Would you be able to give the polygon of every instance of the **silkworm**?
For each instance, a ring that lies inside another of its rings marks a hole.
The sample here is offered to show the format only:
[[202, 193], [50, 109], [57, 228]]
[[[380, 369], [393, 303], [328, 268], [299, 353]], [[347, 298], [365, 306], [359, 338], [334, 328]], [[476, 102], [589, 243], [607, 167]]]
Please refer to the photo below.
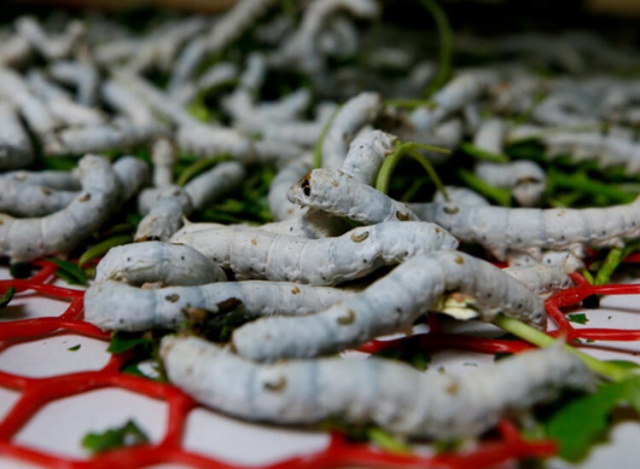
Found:
[[140, 124], [123, 120], [115, 120], [110, 123], [79, 128], [68, 128], [48, 137], [45, 142], [44, 149], [45, 153], [50, 156], [63, 155], [73, 155], [114, 150], [130, 149], [146, 145], [165, 134], [165, 129], [159, 125], [147, 124]]
[[215, 314], [219, 312], [221, 306], [233, 304], [237, 313], [249, 316], [288, 315], [298, 316], [312, 313], [319, 308], [325, 308], [352, 295], [352, 291], [329, 287], [321, 287], [285, 282], [252, 281], [211, 283], [195, 286], [176, 286], [148, 289], [137, 288], [121, 282], [107, 280], [93, 284], [86, 290], [84, 301], [86, 320], [102, 328], [113, 330], [141, 331], [153, 328], [176, 328], [185, 318], [185, 313], [200, 310]]
[[7, 68], [0, 67], [0, 95], [17, 108], [25, 119], [29, 127], [39, 136], [45, 136], [51, 133], [58, 128], [60, 123], [51, 113], [47, 106], [32, 92], [21, 75]]
[[148, 166], [144, 161], [136, 157], [130, 156], [124, 156], [117, 159], [113, 164], [113, 168], [118, 184], [118, 200], [122, 202], [129, 200], [132, 196], [140, 191], [140, 189], [148, 184], [150, 178], [150, 174]]
[[298, 120], [289, 122], [285, 125], [273, 123], [266, 123], [263, 129], [263, 138], [268, 139], [280, 140], [307, 147], [311, 147], [315, 145], [320, 138], [324, 127], [334, 114], [337, 106], [332, 103], [326, 103], [316, 109], [316, 116], [314, 121], [302, 121]]
[[631, 203], [603, 208], [561, 209], [508, 208], [495, 206], [483, 207], [458, 205], [454, 203], [434, 204], [424, 204], [420, 210], [416, 206], [412, 207], [415, 213], [422, 219], [436, 223], [448, 230], [461, 241], [480, 244], [499, 260], [505, 260], [510, 252], [523, 252], [539, 260], [542, 250], [569, 250], [582, 259], [582, 247], [623, 246], [623, 240], [632, 239], [640, 235], [640, 197]]
[[77, 101], [82, 105], [91, 107], [96, 105], [98, 98], [101, 78], [100, 73], [96, 65], [89, 61], [60, 61], [53, 62], [48, 66], [47, 71], [52, 78], [64, 84], [75, 86]]
[[89, 125], [95, 125], [100, 124], [106, 121], [104, 114], [97, 110], [83, 105], [73, 100], [69, 93], [46, 79], [44, 75], [39, 71], [31, 70], [26, 77], [27, 82], [34, 92], [43, 99], [53, 115], [64, 124], [72, 126]]
[[191, 154], [199, 158], [206, 158], [226, 154], [230, 154], [240, 161], [247, 162], [255, 157], [255, 150], [250, 139], [242, 135], [238, 132], [230, 128], [214, 127], [198, 124], [179, 128], [175, 136], [177, 144], [180, 150]]
[[573, 285], [573, 282], [563, 267], [553, 265], [549, 265], [542, 263], [536, 264], [517, 266], [511, 266], [504, 269], [504, 272], [515, 278], [526, 286], [532, 291], [545, 297], [558, 290], [566, 289]]
[[433, 96], [432, 100], [433, 104], [428, 107], [422, 106], [413, 111], [410, 116], [411, 121], [416, 128], [420, 130], [428, 130], [433, 128], [451, 114], [463, 108], [464, 106], [480, 97], [496, 79], [495, 73], [479, 70], [472, 73], [470, 72], [458, 75]]
[[348, 147], [356, 132], [366, 125], [371, 123], [379, 112], [382, 106], [381, 95], [371, 92], [362, 92], [347, 101], [338, 111], [330, 125], [322, 146], [322, 162], [323, 168], [336, 170], [341, 168], [348, 151]]
[[0, 256], [9, 256], [12, 262], [25, 262], [51, 254], [67, 252], [75, 247], [92, 233], [106, 220], [118, 198], [118, 182], [111, 166], [107, 160], [93, 155], [87, 155], [80, 160], [78, 165], [82, 187], [80, 194], [65, 208], [52, 214], [42, 217], [16, 219], [8, 215], [0, 214]]
[[198, 285], [223, 281], [227, 279], [223, 270], [206, 257], [194, 249], [188, 246], [155, 241], [148, 241], [112, 247], [105, 256], [101, 259], [96, 268], [95, 281], [99, 282], [109, 279], [139, 286], [145, 283], [160, 282], [164, 285]]
[[168, 138], [160, 138], [154, 142], [151, 151], [151, 155], [153, 166], [152, 181], [152, 185], [157, 188], [167, 187], [173, 184], [173, 166], [177, 158], [175, 146], [173, 144]]
[[186, 45], [176, 59], [169, 82], [168, 88], [171, 93], [178, 91], [194, 74], [201, 61], [207, 56], [215, 54], [234, 41], [276, 2], [274, 0], [241, 0], [236, 3], [216, 24], [205, 37], [197, 36]]
[[[446, 185], [445, 189], [450, 201], [461, 205], [480, 206], [486, 206], [490, 205], [487, 199], [471, 189], [459, 186], [452, 186]], [[434, 196], [433, 201], [437, 203], [445, 203], [446, 201], [442, 192], [438, 191]], [[420, 211], [421, 203], [409, 203], [408, 206], [413, 212], [414, 208]]]
[[311, 170], [312, 166], [312, 154], [306, 154], [292, 161], [281, 169], [275, 176], [270, 185], [268, 195], [269, 208], [273, 219], [277, 221], [287, 219], [300, 212], [302, 209], [299, 205], [289, 201], [287, 197], [287, 192], [290, 187], [297, 182]]
[[29, 137], [13, 107], [8, 103], [0, 101], [0, 170], [4, 170], [21, 168], [29, 166], [34, 158], [33, 150], [30, 142]]
[[191, 209], [185, 207], [190, 207], [190, 203], [184, 193], [180, 192], [187, 199], [187, 203], [183, 202], [182, 198], [169, 195], [158, 199], [138, 224], [134, 238], [135, 242], [156, 240], [159, 241], [167, 241], [183, 226], [184, 222], [185, 212], [188, 213]]
[[352, 141], [350, 145], [341, 169], [342, 172], [352, 177], [358, 182], [370, 185], [374, 185], [379, 171], [386, 156], [392, 153], [397, 137], [393, 135], [378, 130], [374, 130], [363, 134]]
[[160, 351], [170, 381], [202, 404], [246, 420], [305, 425], [328, 419], [337, 419], [348, 424], [362, 425], [372, 423], [398, 436], [423, 439], [451, 440], [479, 435], [493, 427], [500, 419], [526, 411], [534, 405], [552, 400], [564, 389], [588, 391], [594, 389], [596, 379], [578, 357], [557, 347], [525, 352], [482, 367], [462, 377], [430, 372], [423, 373], [404, 363], [372, 357], [365, 360], [334, 358], [287, 361], [269, 365], [255, 363], [233, 354], [228, 349], [195, 337], [166, 336], [162, 341]]
[[306, 317], [294, 318], [274, 317], [261, 319], [244, 325], [233, 332], [232, 344], [239, 354], [256, 361], [274, 361], [282, 358], [311, 357], [334, 353], [350, 348], [355, 348], [376, 337], [410, 329], [412, 324], [420, 315], [437, 310], [443, 295], [450, 292], [459, 292], [473, 296], [476, 300], [480, 317], [484, 320], [491, 320], [499, 310], [539, 329], [545, 329], [546, 316], [542, 299], [521, 283], [488, 262], [457, 251], [442, 250], [409, 258], [392, 271], [352, 297], [327, 309]]
[[105, 80], [100, 87], [100, 96], [106, 104], [136, 124], [145, 126], [154, 124], [156, 120], [153, 113], [146, 103], [135, 94], [121, 84], [111, 80]]
[[2, 177], [27, 184], [34, 185], [43, 186], [51, 189], [67, 191], [77, 191], [81, 189], [81, 184], [77, 176], [72, 173], [67, 171], [51, 170], [35, 171], [17, 170], [4, 173]]
[[29, 16], [22, 16], [15, 22], [15, 26], [18, 33], [27, 39], [34, 48], [45, 58], [51, 60], [56, 60], [66, 57], [71, 54], [72, 50], [85, 33], [85, 26], [79, 21], [71, 21], [67, 23], [66, 31], [56, 36], [53, 36], [45, 32], [36, 18]]
[[346, 12], [350, 15], [365, 19], [372, 19], [379, 15], [380, 8], [377, 2], [370, 0], [325, 0], [311, 2], [305, 11], [300, 26], [289, 39], [285, 39], [282, 46], [270, 56], [270, 62], [280, 67], [293, 67], [301, 71], [312, 75], [322, 70], [323, 66], [323, 59], [318, 48], [320, 40], [321, 32], [326, 31], [326, 25], [341, 12]]
[[385, 265], [397, 264], [412, 256], [441, 249], [456, 249], [457, 241], [438, 226], [422, 222], [389, 222], [371, 226], [356, 228], [337, 238], [309, 239], [281, 235], [243, 226], [205, 225], [195, 224], [187, 225], [171, 238], [171, 242], [185, 244], [193, 247], [218, 264], [233, 271], [238, 279], [265, 279], [277, 281], [293, 281], [318, 285], [332, 285], [364, 276]]
[[59, 210], [67, 206], [77, 195], [77, 191], [65, 191], [53, 190], [44, 186], [33, 185], [4, 176], [0, 176], [0, 183], [2, 187], [2, 191], [0, 191], [0, 212], [19, 217], [36, 217], [49, 214]]
[[573, 86], [570, 90], [559, 90], [545, 97], [533, 110], [532, 117], [535, 121], [552, 126], [568, 126], [597, 125], [600, 121], [595, 111], [596, 105], [592, 97]]
[[129, 71], [120, 69], [111, 73], [114, 79], [128, 88], [135, 94], [139, 96], [153, 110], [158, 113], [163, 117], [178, 125], [183, 126], [198, 125], [201, 123], [195, 117], [191, 115], [183, 105], [172, 97], [143, 78]]
[[13, 34], [7, 37], [3, 37], [0, 46], [0, 67], [4, 66], [14, 68], [19, 68], [23, 66], [31, 60], [34, 52], [30, 42], [23, 36]]
[[531, 207], [539, 205], [546, 188], [546, 176], [543, 169], [535, 162], [527, 160], [520, 160], [507, 163], [499, 163], [483, 162], [476, 164], [474, 171], [479, 178], [495, 187], [511, 189], [513, 197], [521, 207]]
[[199, 79], [195, 82], [190, 82], [185, 84], [178, 90], [174, 91], [171, 95], [179, 102], [185, 105], [193, 101], [197, 96], [206, 94], [215, 89], [235, 82], [239, 73], [237, 65], [231, 62], [222, 62], [214, 65], [207, 69]]
[[214, 201], [218, 199], [223, 195], [239, 188], [246, 175], [243, 165], [236, 161], [226, 161], [218, 164], [211, 169], [197, 176], [184, 186], [184, 190], [190, 199], [194, 209], [204, 209]]
[[359, 182], [352, 177], [340, 171], [335, 171], [319, 168], [311, 171], [300, 181], [289, 188], [287, 195], [290, 201], [301, 205], [319, 209], [331, 214], [345, 217], [363, 224], [372, 224], [395, 220], [419, 220], [418, 216], [412, 212], [406, 204], [397, 201], [368, 185]]

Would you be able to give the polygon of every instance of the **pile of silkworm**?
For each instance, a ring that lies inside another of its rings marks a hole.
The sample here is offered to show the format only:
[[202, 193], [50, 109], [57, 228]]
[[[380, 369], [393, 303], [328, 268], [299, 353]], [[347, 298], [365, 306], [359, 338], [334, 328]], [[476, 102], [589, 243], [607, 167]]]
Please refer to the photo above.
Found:
[[[373, 23], [385, 24], [385, 5], [375, 0], [312, 0], [284, 6], [273, 0], [239, 0], [232, 9], [217, 16], [162, 17], [137, 34], [100, 15], [80, 19], [20, 17], [0, 31], [0, 256], [15, 264], [53, 255], [72, 256], [99, 230], [107, 230], [124, 206], [137, 208], [139, 220], [131, 243], [113, 248], [101, 259], [85, 296], [85, 320], [110, 330], [178, 329], [189, 313], [240, 314], [246, 321], [224, 345], [189, 337], [167, 336], [160, 349], [170, 380], [207, 406], [244, 419], [303, 425], [334, 417], [351, 424], [373, 423], [401, 436], [442, 439], [482, 434], [500, 419], [555, 397], [564, 388], [591, 390], [595, 379], [578, 358], [559, 348], [525, 353], [460, 379], [445, 375], [430, 375], [388, 360], [328, 357], [384, 335], [409, 331], [422, 315], [448, 311], [444, 306], [449, 295], [458, 292], [474, 299], [474, 314], [456, 318], [489, 321], [500, 312], [544, 331], [547, 326], [544, 297], [571, 284], [570, 273], [582, 266], [586, 248], [619, 247], [640, 237], [640, 199], [607, 207], [551, 207], [545, 198], [548, 179], [543, 163], [519, 158], [509, 162], [477, 161], [468, 171], [484, 184], [511, 191], [512, 207], [496, 206], [468, 187], [454, 186], [405, 201], [376, 187], [381, 169], [406, 141], [450, 149], [447, 154], [417, 146], [417, 156], [440, 168], [455, 162], [464, 143], [499, 157], [514, 143], [534, 139], [551, 162], [560, 156], [633, 175], [640, 173], [640, 146], [633, 129], [640, 122], [639, 85], [620, 76], [638, 66], [638, 61], [589, 33], [564, 33], [560, 49], [552, 36], [518, 34], [506, 41], [461, 37], [456, 50], [471, 57], [492, 56], [488, 66], [460, 67], [427, 101], [420, 96], [436, 75], [437, 63], [407, 45], [377, 44]], [[270, 222], [262, 224], [197, 221], [214, 204], [240, 191], [253, 175], [268, 168], [275, 173], [268, 190]], [[174, 171], [182, 154], [201, 162], [204, 170], [183, 184]], [[532, 73], [530, 62], [560, 69], [553, 77]], [[587, 59], [603, 72], [595, 78], [582, 74]], [[72, 160], [72, 171], [55, 169]], [[412, 99], [412, 107], [393, 103]], [[519, 53], [522, 62], [506, 61]]]

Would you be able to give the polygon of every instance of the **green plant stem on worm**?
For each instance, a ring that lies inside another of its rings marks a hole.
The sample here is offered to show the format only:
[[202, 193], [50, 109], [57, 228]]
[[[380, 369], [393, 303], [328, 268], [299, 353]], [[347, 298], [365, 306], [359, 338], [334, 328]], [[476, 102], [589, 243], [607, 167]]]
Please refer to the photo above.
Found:
[[402, 143], [398, 142], [395, 147], [394, 152], [386, 158], [378, 174], [375, 187], [380, 191], [387, 194], [392, 173], [402, 157], [406, 154], [411, 156], [424, 168], [436, 186], [437, 190], [441, 192], [447, 201], [449, 200], [445, 187], [431, 164], [418, 150], [424, 150], [448, 153], [448, 149], [411, 142]]
[[440, 89], [448, 80], [451, 74], [452, 38], [453, 34], [450, 24], [444, 11], [436, 0], [419, 0], [422, 5], [428, 10], [436, 24], [439, 38], [439, 49], [438, 68], [437, 73], [433, 80], [424, 93], [425, 97], [429, 97]]
[[230, 160], [233, 157], [229, 155], [218, 155], [211, 158], [196, 161], [182, 171], [176, 182], [177, 185], [182, 187], [188, 183], [192, 179], [199, 174], [221, 162]]
[[460, 169], [458, 172], [458, 176], [472, 189], [484, 196], [491, 199], [500, 205], [508, 208], [511, 204], [511, 192], [507, 189], [497, 188], [487, 183], [468, 170]]
[[474, 159], [479, 160], [496, 163], [507, 163], [511, 160], [505, 155], [492, 153], [482, 149], [468, 142], [461, 143], [460, 149], [465, 153], [473, 157]]
[[[539, 347], [549, 347], [554, 345], [558, 340], [527, 325], [516, 319], [507, 317], [502, 314], [498, 314], [492, 322], [502, 329], [530, 343]], [[575, 348], [565, 344], [563, 347], [568, 351], [576, 355], [582, 359], [586, 366], [596, 373], [612, 381], [620, 381], [630, 376], [630, 370], [613, 363], [609, 363], [595, 358]]]

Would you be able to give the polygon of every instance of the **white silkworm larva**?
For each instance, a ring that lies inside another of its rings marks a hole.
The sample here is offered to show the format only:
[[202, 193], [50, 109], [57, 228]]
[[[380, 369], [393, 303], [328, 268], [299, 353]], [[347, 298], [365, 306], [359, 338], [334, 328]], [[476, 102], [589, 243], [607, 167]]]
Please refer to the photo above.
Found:
[[37, 51], [47, 59], [51, 60], [55, 60], [63, 58], [69, 55], [74, 47], [85, 33], [85, 28], [82, 22], [78, 21], [71, 21], [67, 23], [66, 31], [59, 35], [53, 36], [44, 31], [36, 18], [29, 16], [23, 16], [15, 22], [16, 29], [18, 33], [26, 38]]
[[278, 123], [266, 123], [262, 132], [265, 139], [281, 140], [306, 147], [313, 147], [321, 137], [323, 129], [327, 123], [332, 117], [338, 106], [333, 103], [321, 103], [316, 112], [316, 116], [315, 120], [310, 122], [297, 120], [289, 122], [285, 126]]
[[391, 134], [377, 130], [373, 130], [365, 133], [352, 141], [341, 169], [342, 172], [351, 176], [359, 182], [370, 185], [374, 185], [376, 178], [384, 160], [393, 150], [397, 137]]
[[162, 340], [161, 353], [170, 381], [202, 404], [247, 420], [273, 422], [283, 424], [310, 424], [326, 419], [338, 419], [344, 422], [359, 425], [370, 422], [402, 437], [448, 440], [479, 435], [493, 427], [502, 418], [519, 414], [533, 406], [556, 398], [562, 389], [593, 390], [596, 379], [579, 358], [557, 347], [522, 353], [482, 367], [462, 377], [439, 373], [423, 373], [404, 363], [372, 357], [365, 360], [334, 358], [287, 361], [269, 365], [255, 363], [233, 354], [230, 350], [198, 338], [167, 336]]
[[312, 159], [310, 154], [306, 154], [283, 167], [275, 176], [269, 188], [268, 196], [269, 208], [274, 220], [278, 221], [287, 219], [299, 213], [303, 209], [297, 204], [293, 203], [288, 200], [287, 193], [288, 189], [306, 175], [312, 169]]
[[21, 122], [13, 106], [5, 102], [0, 102], [0, 170], [16, 169], [26, 167], [33, 161], [34, 156], [32, 147], [28, 135]]
[[147, 105], [165, 118], [181, 126], [199, 125], [200, 121], [190, 114], [184, 106], [170, 95], [152, 84], [145, 79], [127, 70], [120, 69], [112, 72], [114, 79], [122, 84], [140, 97]]
[[498, 311], [527, 323], [539, 329], [544, 329], [546, 325], [546, 315], [542, 299], [521, 283], [488, 262], [456, 251], [437, 251], [432, 253], [413, 257], [405, 261], [389, 273], [349, 299], [310, 316], [297, 318], [263, 318], [245, 325], [235, 330], [231, 341], [239, 354], [256, 361], [274, 361], [282, 358], [309, 357], [334, 353], [351, 348], [355, 348], [376, 337], [409, 330], [414, 321], [422, 314], [437, 310], [444, 295], [451, 292], [460, 292], [475, 297], [482, 320], [491, 320]]
[[137, 124], [133, 122], [123, 120], [100, 125], [65, 129], [47, 139], [45, 143], [45, 153], [50, 156], [76, 154], [127, 149], [148, 145], [153, 140], [165, 134], [165, 129], [158, 125], [148, 124]]
[[77, 191], [65, 191], [53, 190], [44, 186], [33, 185], [4, 176], [0, 176], [0, 185], [2, 189], [0, 192], [0, 212], [19, 217], [36, 217], [46, 215], [62, 209], [68, 205], [77, 195]]
[[199, 285], [227, 280], [226, 275], [222, 269], [205, 256], [189, 246], [155, 241], [149, 241], [118, 246], [113, 248], [101, 259], [96, 268], [95, 281], [99, 282], [109, 279], [125, 282], [132, 285], [141, 285], [145, 283], [160, 282], [165, 285]]
[[185, 244], [193, 247], [222, 267], [231, 269], [238, 279], [265, 279], [277, 281], [293, 281], [318, 285], [332, 285], [364, 276], [385, 265], [394, 265], [419, 254], [444, 249], [455, 249], [458, 243], [453, 237], [436, 225], [420, 222], [388, 222], [376, 225], [356, 228], [339, 237], [318, 239], [309, 239], [274, 234], [258, 229], [242, 226], [206, 225], [192, 224], [186, 226], [171, 238], [171, 242]]
[[0, 46], [0, 67], [7, 66], [5, 67], [19, 68], [31, 60], [33, 53], [33, 48], [27, 38], [13, 34], [6, 38], [4, 36]]
[[10, 69], [0, 67], [0, 96], [2, 96], [17, 108], [25, 119], [30, 128], [39, 136], [45, 136], [52, 132], [59, 126], [59, 122], [51, 113], [48, 107], [31, 91], [21, 75]]
[[344, 216], [363, 224], [373, 224], [396, 220], [404, 221], [411, 220], [419, 220], [418, 216], [411, 211], [405, 203], [399, 202], [370, 186], [359, 182], [352, 177], [339, 171], [332, 171], [321, 168], [317, 168], [308, 173], [302, 180], [290, 187], [287, 194], [290, 201], [302, 205], [322, 210], [333, 215]]
[[548, 265], [541, 263], [539, 264], [526, 265], [509, 267], [502, 270], [519, 281], [532, 291], [544, 297], [548, 296], [555, 291], [568, 288], [574, 284], [564, 268], [554, 265]]
[[139, 223], [134, 237], [135, 241], [144, 241], [153, 240], [168, 241], [171, 236], [183, 226], [185, 216], [191, 213], [193, 208], [190, 198], [182, 187], [176, 186], [168, 186], [158, 189], [145, 189], [138, 196], [138, 211], [145, 216]]
[[172, 93], [180, 89], [183, 84], [188, 82], [195, 73], [198, 66], [206, 56], [215, 54], [231, 43], [248, 28], [255, 24], [258, 18], [274, 4], [276, 0], [242, 0], [235, 3], [233, 7], [216, 23], [212, 27], [207, 36], [197, 36], [187, 44], [178, 56], [170, 78], [168, 89]]
[[504, 151], [504, 143], [507, 132], [507, 124], [503, 119], [497, 118], [491, 118], [484, 121], [480, 126], [473, 138], [473, 144], [477, 147], [491, 153], [501, 155]]
[[[490, 205], [489, 201], [473, 190], [466, 187], [454, 186], [445, 186], [445, 189], [450, 201], [463, 205], [480, 206], [486, 206]], [[438, 191], [434, 196], [433, 201], [437, 203], [445, 203], [446, 201], [442, 192]], [[409, 203], [408, 206], [413, 212], [413, 206], [419, 210], [420, 210], [421, 203]]]
[[382, 104], [381, 95], [371, 92], [362, 92], [349, 100], [340, 108], [331, 123], [322, 145], [322, 162], [323, 168], [336, 170], [341, 168], [348, 151], [349, 145], [357, 131], [374, 120], [381, 108]]
[[539, 204], [546, 188], [546, 176], [543, 169], [535, 162], [527, 160], [520, 160], [507, 163], [501, 163], [483, 162], [477, 163], [474, 169], [476, 175], [484, 181], [493, 186], [512, 189], [512, 194], [514, 198], [520, 206], [529, 207], [535, 206]]
[[27, 75], [27, 82], [31, 87], [35, 93], [39, 95], [46, 103], [53, 115], [63, 123], [70, 126], [93, 125], [104, 123], [106, 120], [104, 114], [96, 109], [85, 106], [73, 100], [69, 93], [46, 79], [43, 73], [32, 69]]
[[424, 204], [420, 210], [414, 205], [413, 209], [420, 218], [438, 224], [448, 230], [461, 241], [480, 244], [499, 260], [506, 260], [508, 252], [520, 252], [529, 254], [539, 260], [542, 250], [571, 250], [577, 257], [582, 258], [582, 246], [600, 247], [609, 246], [622, 246], [625, 239], [631, 239], [640, 235], [640, 196], [633, 203], [603, 208], [563, 209], [508, 208], [493, 206], [485, 207], [465, 206], [452, 203], [436, 204]]
[[245, 171], [243, 165], [236, 161], [226, 161], [218, 164], [211, 169], [197, 176], [184, 186], [184, 190], [190, 199], [194, 209], [205, 209], [210, 204], [225, 194], [239, 188], [245, 177]]
[[38, 171], [32, 171], [19, 170], [4, 173], [3, 177], [27, 184], [43, 186], [51, 189], [69, 191], [77, 191], [81, 189], [81, 184], [77, 176], [67, 171], [50, 170]]
[[202, 76], [194, 83], [189, 82], [171, 94], [177, 101], [185, 105], [192, 102], [198, 95], [207, 93], [224, 85], [228, 85], [234, 83], [239, 72], [237, 65], [231, 62], [222, 62], [212, 66], [204, 72]]
[[77, 100], [82, 105], [91, 107], [97, 104], [101, 78], [98, 68], [94, 63], [82, 61], [57, 61], [49, 64], [48, 71], [52, 78], [65, 84], [75, 86], [77, 90], [76, 92]]
[[352, 291], [329, 287], [321, 287], [285, 282], [252, 281], [211, 283], [197, 286], [178, 286], [148, 289], [137, 288], [120, 282], [107, 280], [92, 284], [86, 291], [84, 299], [86, 320], [102, 328], [119, 330], [140, 331], [158, 327], [167, 328], [177, 328], [185, 318], [184, 313], [195, 310], [205, 310], [214, 313], [218, 312], [220, 306], [230, 301], [239, 302], [235, 310], [240, 313], [252, 316], [279, 315], [304, 315], [328, 307], [353, 295]]
[[176, 134], [176, 141], [180, 150], [191, 154], [200, 158], [206, 158], [225, 154], [229, 154], [241, 161], [249, 161], [255, 157], [255, 150], [250, 139], [229, 128], [213, 127], [200, 124], [180, 127]]
[[431, 129], [441, 122], [449, 115], [459, 110], [482, 95], [496, 78], [493, 73], [481, 70], [464, 73], [455, 77], [443, 88], [432, 97], [433, 105], [428, 107], [422, 106], [413, 111], [410, 118], [414, 126], [418, 129], [423, 130], [427, 130]]
[[148, 165], [142, 160], [133, 156], [123, 156], [116, 160], [113, 165], [113, 171], [115, 172], [119, 187], [118, 194], [118, 200], [123, 201], [129, 200], [134, 194], [138, 193], [141, 188], [149, 183], [150, 175]]
[[254, 141], [253, 143], [256, 155], [256, 160], [261, 163], [267, 165], [273, 165], [280, 167], [292, 161], [297, 159], [306, 152], [306, 149], [296, 144], [286, 141], [282, 141], [267, 139]]
[[173, 184], [173, 173], [172, 168], [177, 159], [176, 151], [172, 141], [166, 138], [161, 138], [154, 142], [151, 151], [151, 155], [153, 166], [152, 181], [153, 186], [157, 188], [167, 187]]
[[312, 74], [316, 73], [322, 69], [324, 65], [319, 48], [322, 32], [326, 31], [328, 22], [337, 17], [339, 13], [346, 12], [350, 15], [366, 19], [374, 19], [380, 12], [380, 7], [377, 2], [370, 0], [324, 0], [311, 2], [305, 12], [300, 26], [289, 39], [285, 40], [281, 47], [270, 57], [270, 61], [279, 66], [294, 66], [307, 73]]
[[572, 91], [564, 90], [549, 95], [533, 109], [532, 118], [537, 121], [546, 125], [557, 126], [569, 126], [596, 125], [600, 123], [595, 108], [595, 104], [592, 99], [588, 99], [587, 93], [581, 93], [574, 88]]
[[125, 116], [137, 125], [152, 125], [156, 120], [152, 112], [145, 102], [127, 88], [113, 80], [107, 80], [100, 86], [100, 95], [107, 105]]
[[68, 206], [59, 211], [41, 218], [30, 218], [16, 219], [8, 215], [0, 214], [0, 256], [9, 256], [12, 262], [27, 261], [55, 253], [67, 252], [76, 246], [92, 233], [106, 220], [118, 198], [118, 183], [115, 173], [107, 160], [93, 155], [87, 155], [79, 161], [80, 178], [82, 182], [82, 191]]

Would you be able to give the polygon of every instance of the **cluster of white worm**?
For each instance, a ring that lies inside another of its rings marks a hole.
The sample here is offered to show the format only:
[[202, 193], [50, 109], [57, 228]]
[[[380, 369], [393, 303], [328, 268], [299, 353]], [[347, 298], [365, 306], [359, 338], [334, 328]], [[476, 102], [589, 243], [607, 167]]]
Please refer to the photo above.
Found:
[[[240, 314], [247, 323], [236, 329], [227, 345], [207, 343], [197, 338], [166, 337], [161, 347], [170, 380], [206, 405], [243, 419], [302, 425], [335, 417], [352, 424], [375, 423], [394, 433], [415, 438], [451, 438], [481, 434], [501, 419], [556, 396], [563, 387], [589, 390], [594, 379], [578, 358], [558, 348], [527, 353], [463, 378], [422, 373], [407, 366], [380, 359], [354, 360], [327, 357], [389, 334], [408, 333], [421, 316], [441, 312], [463, 319], [490, 321], [500, 312], [544, 331], [547, 325], [544, 297], [572, 284], [569, 273], [581, 266], [585, 248], [617, 247], [640, 236], [640, 200], [606, 208], [544, 208], [547, 177], [541, 165], [532, 161], [476, 162], [471, 173], [486, 184], [511, 191], [516, 208], [498, 207], [467, 187], [451, 187], [411, 203], [377, 189], [376, 182], [386, 162], [408, 141], [457, 150], [465, 140], [489, 155], [504, 156], [506, 145], [526, 138], [541, 141], [551, 158], [559, 154], [640, 173], [640, 147], [627, 127], [640, 121], [638, 84], [617, 78], [535, 78], [526, 67], [510, 64], [458, 70], [432, 97], [409, 109], [388, 101], [398, 89], [419, 94], [433, 76], [436, 66], [415, 53], [393, 46], [367, 53], [362, 46], [364, 36], [384, 13], [383, 3], [373, 0], [313, 0], [285, 8], [273, 0], [243, 0], [214, 18], [195, 16], [161, 21], [143, 35], [135, 34], [104, 18], [69, 22], [62, 30], [24, 16], [6, 29], [8, 40], [0, 43], [0, 254], [17, 263], [51, 255], [69, 255], [131, 200], [141, 218], [133, 235], [136, 242], [113, 248], [100, 261], [85, 297], [85, 319], [109, 330], [177, 329], [193, 315]], [[548, 38], [523, 35], [501, 43], [463, 40], [456, 47], [468, 54], [519, 52], [569, 70], [580, 70], [585, 40], [599, 61], [620, 69], [634, 66], [595, 37], [569, 35], [563, 51], [547, 45]], [[261, 225], [193, 222], [195, 217], [241, 189], [258, 167], [276, 169], [267, 198], [272, 221]], [[206, 168], [185, 183], [176, 179], [174, 169], [185, 154]], [[463, 316], [445, 308], [451, 294], [473, 297], [474, 310]], [[306, 76], [275, 96], [264, 97], [274, 76]], [[71, 172], [42, 169], [42, 162], [77, 158], [77, 168]], [[418, 146], [414, 153], [437, 166], [449, 160], [446, 154]], [[506, 270], [464, 251], [469, 243], [485, 250], [489, 258], [511, 264]], [[366, 55], [366, 73], [353, 66], [357, 54]], [[195, 116], [212, 99], [216, 115]], [[512, 117], [526, 114], [534, 124], [520, 125]], [[248, 53], [239, 45], [242, 38], [257, 47]], [[384, 73], [400, 69], [393, 85]], [[604, 122], [613, 124], [605, 134], [598, 126]], [[134, 158], [135, 152], [147, 152], [149, 159]]]

